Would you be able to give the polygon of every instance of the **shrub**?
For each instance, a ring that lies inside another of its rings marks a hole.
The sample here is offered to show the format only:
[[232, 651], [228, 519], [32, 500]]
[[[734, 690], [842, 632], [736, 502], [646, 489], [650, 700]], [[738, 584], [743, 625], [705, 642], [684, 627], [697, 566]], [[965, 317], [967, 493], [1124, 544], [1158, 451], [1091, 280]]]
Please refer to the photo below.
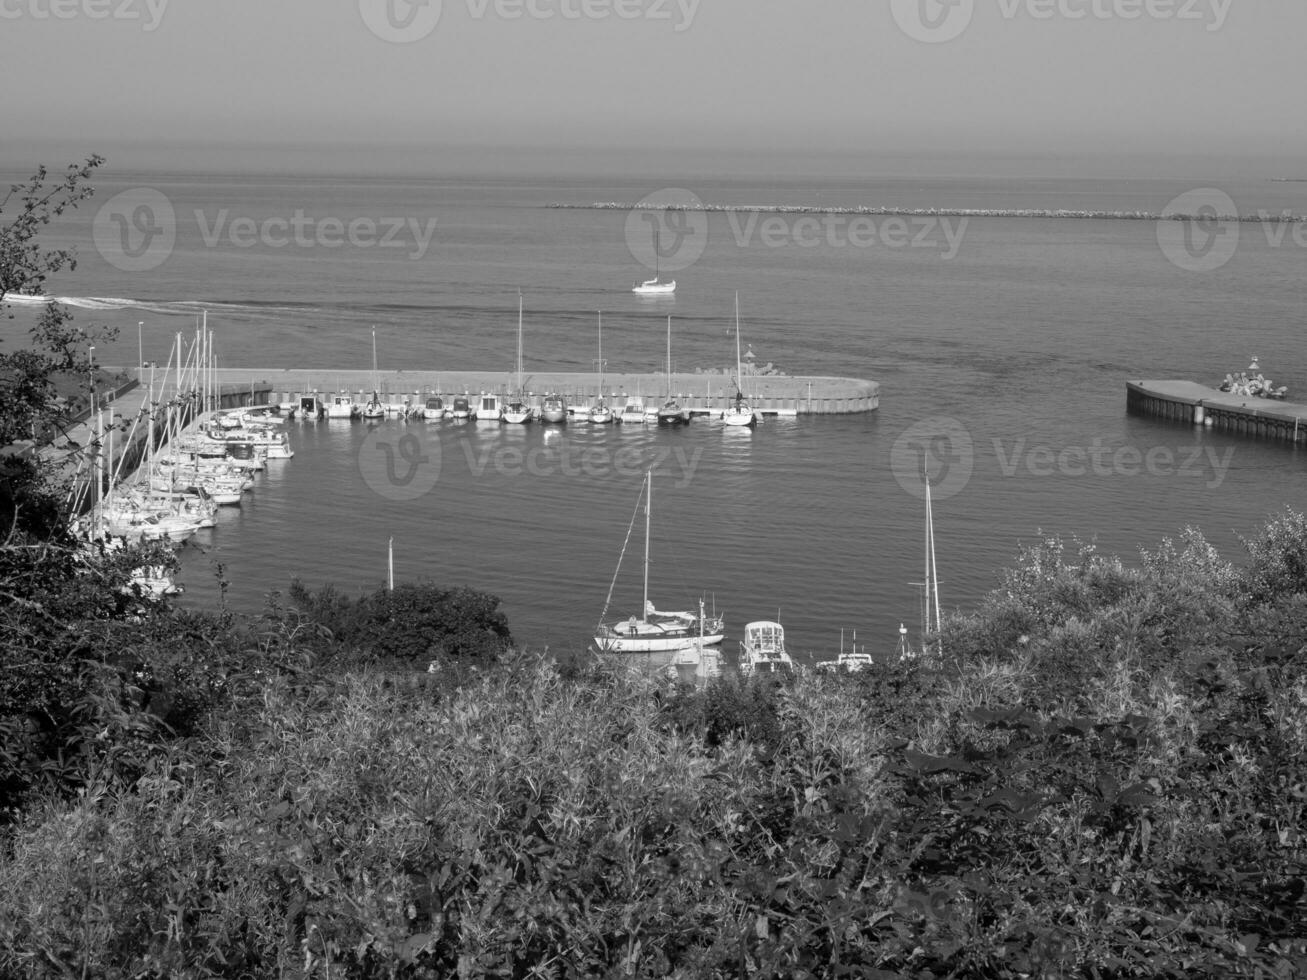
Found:
[[326, 646], [337, 651], [349, 650], [371, 657], [407, 661], [423, 666], [436, 659], [493, 660], [511, 648], [511, 634], [497, 597], [466, 588], [444, 589], [428, 584], [406, 584], [353, 599], [329, 586], [315, 593], [306, 589], [297, 580], [290, 588], [290, 599], [311, 622], [322, 629]]

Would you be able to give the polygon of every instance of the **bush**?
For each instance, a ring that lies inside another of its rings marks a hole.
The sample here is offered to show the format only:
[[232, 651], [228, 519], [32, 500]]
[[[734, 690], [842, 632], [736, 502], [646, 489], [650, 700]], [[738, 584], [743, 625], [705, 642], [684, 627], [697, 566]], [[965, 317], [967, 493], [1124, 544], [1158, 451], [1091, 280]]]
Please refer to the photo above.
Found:
[[446, 659], [491, 661], [509, 650], [513, 640], [497, 597], [466, 588], [442, 589], [430, 584], [406, 584], [353, 599], [328, 586], [313, 593], [296, 580], [290, 588], [290, 600], [318, 630], [326, 648], [338, 652], [347, 650], [368, 657], [411, 662], [425, 667], [431, 660]]

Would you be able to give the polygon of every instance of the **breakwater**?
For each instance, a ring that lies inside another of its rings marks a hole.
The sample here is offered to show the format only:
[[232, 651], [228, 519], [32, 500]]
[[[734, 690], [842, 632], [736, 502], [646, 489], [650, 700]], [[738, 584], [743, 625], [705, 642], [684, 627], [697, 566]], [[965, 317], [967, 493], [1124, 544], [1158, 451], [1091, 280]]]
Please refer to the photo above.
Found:
[[1188, 425], [1198, 425], [1242, 436], [1307, 445], [1307, 405], [1243, 395], [1236, 395], [1190, 381], [1166, 381], [1135, 381], [1127, 383], [1127, 410], [1132, 414], [1164, 419]]
[[[253, 385], [270, 393], [270, 402], [293, 401], [303, 394], [317, 393], [325, 398], [338, 391], [369, 396], [375, 389], [385, 402], [420, 404], [435, 394], [447, 399], [459, 395], [477, 396], [482, 393], [506, 394], [517, 390], [517, 380], [511, 372], [482, 372], [390, 371], [342, 370], [230, 368], [213, 372], [219, 382], [236, 392]], [[524, 375], [522, 384], [529, 404], [538, 404], [546, 393], [557, 393], [572, 402], [586, 403], [602, 397], [618, 408], [629, 398], [641, 398], [650, 403], [664, 398], [669, 392], [693, 413], [710, 415], [721, 411], [737, 392], [733, 376], [717, 373], [683, 373], [663, 374], [599, 374], [580, 372], [537, 372]], [[743, 392], [757, 412], [776, 415], [837, 414], [875, 411], [879, 404], [879, 383], [865, 379], [746, 374], [742, 380]]]
[[1250, 214], [1194, 214], [1175, 212], [1039, 209], [910, 208], [891, 206], [874, 206], [829, 207], [798, 205], [750, 205], [596, 202], [587, 204], [555, 203], [547, 206], [553, 209], [588, 210], [622, 210], [679, 211], [701, 213], [741, 213], [870, 216], [999, 218], [1171, 221], [1226, 221], [1266, 224], [1307, 222], [1307, 215], [1261, 212]]

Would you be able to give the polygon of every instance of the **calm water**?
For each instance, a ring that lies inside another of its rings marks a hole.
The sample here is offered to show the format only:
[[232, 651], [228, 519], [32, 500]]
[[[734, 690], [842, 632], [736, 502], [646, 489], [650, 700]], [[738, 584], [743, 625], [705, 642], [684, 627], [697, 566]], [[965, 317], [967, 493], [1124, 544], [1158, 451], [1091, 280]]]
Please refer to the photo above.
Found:
[[[296, 458], [272, 465], [252, 496], [186, 552], [185, 579], [192, 601], [212, 600], [221, 561], [234, 605], [252, 609], [295, 576], [309, 584], [372, 589], [385, 579], [387, 538], [395, 538], [397, 576], [476, 586], [500, 594], [516, 636], [538, 645], [583, 646], [608, 592], [647, 461], [657, 461], [650, 596], [663, 608], [687, 607], [701, 591], [726, 612], [730, 647], [749, 619], [782, 617], [796, 651], [834, 652], [844, 627], [875, 649], [892, 649], [899, 622], [917, 623], [924, 508], [904, 465], [924, 434], [952, 433], [934, 461], [943, 484], [934, 509], [944, 605], [966, 608], [996, 584], [999, 569], [1042, 531], [1095, 539], [1101, 549], [1128, 557], [1196, 524], [1230, 557], [1268, 514], [1303, 503], [1299, 453], [1125, 416], [1123, 383], [1132, 377], [1217, 379], [1258, 355], [1267, 374], [1307, 400], [1307, 360], [1300, 354], [1306, 249], [1245, 225], [1235, 257], [1215, 272], [1187, 273], [1165, 258], [1152, 221], [970, 219], [952, 258], [937, 227], [921, 248], [823, 241], [812, 247], [741, 230], [744, 219], [711, 214], [703, 256], [681, 271], [675, 300], [640, 301], [628, 286], [649, 274], [627, 248], [625, 212], [548, 209], [547, 204], [638, 200], [666, 185], [687, 188], [709, 203], [1160, 211], [1194, 183], [887, 179], [735, 184], [683, 176], [665, 180], [358, 180], [110, 174], [92, 205], [142, 185], [165, 194], [177, 214], [177, 244], [159, 269], [123, 273], [95, 253], [91, 206], [56, 230], [50, 242], [78, 244], [81, 264], [52, 283], [52, 293], [79, 298], [79, 322], [107, 322], [123, 329], [119, 344], [96, 351], [101, 362], [134, 363], [139, 320], [146, 359], [165, 361], [172, 336], [207, 308], [222, 364], [329, 369], [370, 367], [372, 326], [376, 324], [381, 367], [512, 368], [519, 287], [526, 299], [526, 370], [588, 369], [594, 356], [595, 310], [604, 310], [604, 354], [612, 371], [662, 368], [666, 313], [674, 315], [676, 367], [723, 366], [733, 357], [732, 304], [740, 291], [743, 339], [759, 356], [797, 374], [869, 377], [882, 382], [881, 410], [871, 415], [770, 422], [749, 433], [703, 424], [676, 431], [521, 427], [325, 423], [293, 427]], [[436, 221], [429, 248], [411, 248], [241, 247], [213, 231], [221, 220], [291, 218], [299, 209], [312, 218]], [[439, 460], [439, 479], [415, 501], [387, 489], [382, 442]], [[1307, 211], [1307, 184], [1214, 182], [1245, 211]], [[616, 585], [614, 613], [628, 616], [639, 604], [642, 533], [636, 534]], [[22, 308], [3, 336], [17, 338], [31, 315]]]

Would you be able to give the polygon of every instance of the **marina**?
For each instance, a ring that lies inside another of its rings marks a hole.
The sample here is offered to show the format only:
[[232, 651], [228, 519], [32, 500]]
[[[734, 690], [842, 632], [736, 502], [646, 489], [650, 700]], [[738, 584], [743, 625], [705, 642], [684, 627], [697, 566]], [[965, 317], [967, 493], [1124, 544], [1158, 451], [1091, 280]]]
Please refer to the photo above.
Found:
[[[255, 389], [267, 392], [271, 404], [298, 402], [301, 398], [315, 396], [330, 407], [338, 398], [342, 417], [349, 417], [351, 407], [365, 404], [376, 386], [383, 402], [405, 404], [411, 412], [421, 412], [432, 398], [439, 397], [447, 406], [460, 397], [480, 406], [483, 395], [503, 402], [520, 387], [515, 372], [469, 371], [370, 371], [246, 368], [218, 368], [211, 374], [228, 391]], [[719, 373], [623, 374], [579, 372], [534, 372], [520, 379], [524, 401], [539, 410], [548, 396], [557, 395], [571, 405], [589, 405], [603, 398], [619, 418], [629, 399], [659, 402], [669, 393], [693, 416], [721, 417], [734, 401], [737, 390], [734, 376]], [[766, 417], [870, 413], [879, 407], [880, 385], [874, 381], [851, 378], [747, 374], [743, 375], [754, 410]]]

